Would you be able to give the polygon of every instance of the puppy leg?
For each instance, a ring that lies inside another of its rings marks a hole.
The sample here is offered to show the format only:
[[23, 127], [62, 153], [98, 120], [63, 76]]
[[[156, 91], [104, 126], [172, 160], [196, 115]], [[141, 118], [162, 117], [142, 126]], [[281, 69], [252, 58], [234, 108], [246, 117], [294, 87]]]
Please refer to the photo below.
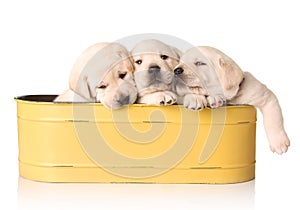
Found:
[[174, 104], [177, 100], [177, 95], [170, 91], [165, 91], [163, 92], [156, 92], [149, 94], [147, 94], [141, 97], [139, 97], [137, 102], [140, 103], [146, 104], [150, 104], [159, 106], [164, 105], [169, 105]]
[[275, 94], [264, 85], [255, 78], [249, 73], [245, 72], [244, 77], [245, 75], [244, 81], [241, 86], [236, 98], [230, 101], [230, 103], [237, 104], [247, 104], [252, 105], [258, 108], [261, 112], [263, 116], [263, 121], [265, 130], [269, 141], [270, 149], [274, 152], [281, 154], [286, 152], [290, 144], [290, 142], [283, 125], [283, 118], [281, 109], [279, 103]]
[[270, 91], [269, 102], [259, 108], [261, 112], [262, 112], [264, 125], [268, 139], [269, 139], [269, 143], [271, 151], [281, 154], [287, 152], [289, 145], [290, 147], [290, 142], [288, 137], [284, 129], [283, 122], [282, 112], [276, 96]]
[[174, 92], [176, 92], [178, 97], [178, 101], [177, 103], [184, 106], [185, 108], [193, 110], [199, 110], [205, 108], [208, 104], [207, 100], [205, 96], [207, 93], [206, 89], [201, 88], [197, 88], [197, 92], [196, 93], [187, 86], [182, 80], [177, 77], [175, 77], [173, 87]]
[[199, 110], [205, 108], [207, 105], [207, 100], [205, 96], [204, 95], [194, 94], [188, 94], [184, 96], [183, 103], [184, 107], [185, 107], [192, 110]]

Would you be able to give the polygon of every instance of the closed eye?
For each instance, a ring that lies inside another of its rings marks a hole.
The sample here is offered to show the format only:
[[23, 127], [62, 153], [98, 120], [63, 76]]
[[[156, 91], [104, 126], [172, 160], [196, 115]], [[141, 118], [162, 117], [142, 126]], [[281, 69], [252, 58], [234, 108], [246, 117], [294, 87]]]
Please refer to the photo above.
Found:
[[123, 72], [125, 73], [119, 73], [119, 77], [120, 79], [124, 79], [127, 74], [127, 72]]
[[102, 89], [103, 89], [107, 88], [108, 84], [101, 83], [97, 88]]
[[207, 65], [206, 63], [199, 61], [198, 61], [194, 63], [196, 66], [200, 66]]

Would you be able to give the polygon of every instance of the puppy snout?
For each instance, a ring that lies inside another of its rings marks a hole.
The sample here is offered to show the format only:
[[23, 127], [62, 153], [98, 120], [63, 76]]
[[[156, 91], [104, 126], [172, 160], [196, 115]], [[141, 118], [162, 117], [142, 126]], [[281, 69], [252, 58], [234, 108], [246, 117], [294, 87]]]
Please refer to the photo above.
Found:
[[125, 96], [125, 97], [120, 98], [122, 99], [117, 100], [118, 103], [122, 105], [124, 105], [129, 104], [130, 100], [130, 97], [129, 96]]
[[150, 67], [148, 71], [150, 72], [148, 73], [156, 73], [160, 71], [160, 67], [157, 65], [154, 65], [150, 66]]
[[180, 67], [179, 67], [175, 69], [174, 72], [176, 75], [179, 75], [183, 73], [184, 71], [184, 69]]

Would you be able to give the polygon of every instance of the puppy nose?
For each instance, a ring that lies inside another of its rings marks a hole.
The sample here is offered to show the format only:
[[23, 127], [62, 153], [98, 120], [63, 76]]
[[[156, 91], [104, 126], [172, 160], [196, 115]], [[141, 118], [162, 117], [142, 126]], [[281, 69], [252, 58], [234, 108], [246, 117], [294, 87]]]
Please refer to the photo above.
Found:
[[129, 104], [130, 100], [130, 97], [128, 96], [124, 96], [126, 97], [123, 97], [116, 101], [120, 104], [123, 105]]
[[129, 104], [130, 100], [130, 97], [129, 96], [125, 96], [127, 97], [123, 98], [122, 103], [125, 104]]
[[185, 71], [181, 68], [179, 67], [175, 69], [174, 72], [176, 75], [179, 75], [183, 73]]
[[152, 65], [154, 66], [150, 66], [149, 71], [150, 73], [159, 72], [160, 71], [160, 67], [157, 65]]

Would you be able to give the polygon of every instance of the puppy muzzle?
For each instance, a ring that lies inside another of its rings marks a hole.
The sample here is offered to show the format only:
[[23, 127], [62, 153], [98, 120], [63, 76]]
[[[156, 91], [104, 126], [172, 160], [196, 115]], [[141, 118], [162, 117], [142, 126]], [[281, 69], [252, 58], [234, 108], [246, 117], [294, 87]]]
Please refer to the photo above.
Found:
[[150, 69], [149, 67], [148, 71], [150, 74], [154, 74], [160, 72], [161, 68], [157, 65], [152, 65], [154, 66], [150, 66]]

